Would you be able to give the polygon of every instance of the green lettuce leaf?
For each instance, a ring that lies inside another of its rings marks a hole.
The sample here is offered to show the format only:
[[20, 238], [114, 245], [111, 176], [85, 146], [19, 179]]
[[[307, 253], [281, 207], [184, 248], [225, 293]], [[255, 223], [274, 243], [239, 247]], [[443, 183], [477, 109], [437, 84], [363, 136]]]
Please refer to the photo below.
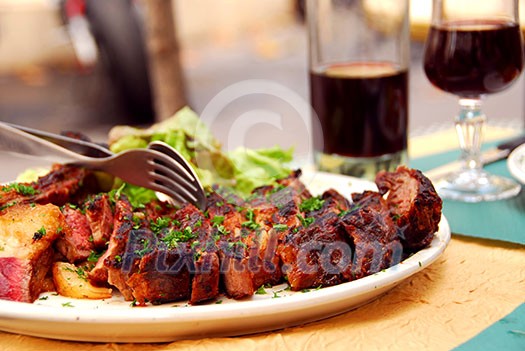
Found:
[[271, 184], [276, 180], [288, 176], [292, 170], [283, 165], [293, 160], [293, 148], [286, 150], [276, 146], [268, 149], [253, 149], [239, 148], [227, 154], [234, 164], [234, 177], [236, 181], [235, 189], [242, 195], [246, 196], [255, 188], [261, 186]]
[[[247, 196], [256, 187], [272, 183], [277, 179], [288, 176], [291, 170], [284, 165], [292, 160], [293, 149], [284, 150], [276, 146], [271, 148], [254, 150], [241, 148], [228, 153], [221, 150], [221, 145], [198, 115], [187, 106], [170, 118], [144, 129], [127, 126], [116, 126], [110, 132], [109, 139], [110, 149], [114, 152], [120, 152], [132, 148], [144, 148], [152, 141], [163, 141], [176, 149], [189, 161], [204, 186], [208, 187], [215, 184], [231, 188], [242, 196]], [[134, 194], [127, 193], [128, 197]]]

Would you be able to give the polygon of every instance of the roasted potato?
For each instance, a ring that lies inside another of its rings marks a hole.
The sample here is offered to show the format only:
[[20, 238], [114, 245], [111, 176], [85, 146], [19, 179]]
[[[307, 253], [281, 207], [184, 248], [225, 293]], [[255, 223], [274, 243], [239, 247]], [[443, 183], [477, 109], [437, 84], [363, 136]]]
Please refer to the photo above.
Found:
[[56, 262], [53, 266], [53, 278], [55, 285], [58, 294], [68, 297], [84, 299], [103, 299], [110, 298], [112, 294], [112, 289], [103, 287], [97, 287], [93, 285], [88, 281], [86, 272], [84, 271], [82, 267], [78, 267], [70, 263], [62, 262]]

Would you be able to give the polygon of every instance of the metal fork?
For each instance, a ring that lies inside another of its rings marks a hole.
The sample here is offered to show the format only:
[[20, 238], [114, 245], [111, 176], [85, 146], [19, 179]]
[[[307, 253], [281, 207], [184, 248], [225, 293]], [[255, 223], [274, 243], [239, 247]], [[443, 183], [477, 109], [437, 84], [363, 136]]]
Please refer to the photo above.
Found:
[[[167, 144], [156, 142], [149, 149], [131, 149], [108, 157], [94, 158], [81, 155], [42, 139], [0, 122], [0, 149], [26, 155], [38, 156], [51, 161], [58, 162], [80, 166], [109, 173], [129, 183], [163, 193], [178, 203], [190, 202], [202, 210], [206, 208], [206, 196], [201, 184], [191, 168], [182, 157], [174, 149], [170, 150], [170, 154], [166, 154], [161, 150], [172, 149]], [[173, 159], [172, 154], [179, 156]]]

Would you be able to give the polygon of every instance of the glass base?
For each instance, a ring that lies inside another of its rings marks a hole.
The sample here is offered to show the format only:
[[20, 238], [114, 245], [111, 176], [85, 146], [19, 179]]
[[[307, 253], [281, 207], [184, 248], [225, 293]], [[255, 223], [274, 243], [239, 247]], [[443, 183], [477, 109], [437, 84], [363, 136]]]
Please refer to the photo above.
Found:
[[517, 195], [521, 189], [521, 185], [514, 181], [507, 178], [489, 174], [485, 171], [465, 170], [451, 175], [447, 177], [434, 182], [434, 186], [439, 195], [444, 198], [466, 202], [471, 202], [492, 201], [506, 199]]
[[325, 154], [321, 152], [316, 153], [315, 162], [318, 170], [326, 172], [337, 173], [371, 180], [375, 180], [376, 173], [381, 170], [394, 171], [400, 164], [407, 164], [408, 160], [408, 154], [406, 149], [398, 152], [374, 157], [348, 157], [335, 154]]

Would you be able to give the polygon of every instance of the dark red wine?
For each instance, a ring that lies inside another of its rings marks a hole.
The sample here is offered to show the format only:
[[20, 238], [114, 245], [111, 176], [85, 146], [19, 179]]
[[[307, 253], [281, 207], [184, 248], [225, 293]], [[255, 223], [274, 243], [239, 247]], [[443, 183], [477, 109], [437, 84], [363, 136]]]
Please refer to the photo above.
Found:
[[406, 70], [400, 70], [395, 66], [389, 63], [347, 63], [333, 65], [314, 70], [310, 74], [311, 99], [313, 107], [320, 121], [325, 144], [320, 146], [320, 140], [315, 141], [317, 150], [321, 150], [326, 154], [336, 154], [353, 157], [372, 157], [399, 152], [406, 149], [407, 145], [408, 104], [408, 75]]
[[438, 27], [431, 27], [426, 46], [424, 62], [425, 73], [432, 84], [444, 91], [463, 97], [478, 97], [482, 94], [495, 93], [507, 88], [519, 76], [523, 66], [523, 56], [520, 30], [518, 24], [494, 20], [473, 21], [464, 21], [448, 22]]

